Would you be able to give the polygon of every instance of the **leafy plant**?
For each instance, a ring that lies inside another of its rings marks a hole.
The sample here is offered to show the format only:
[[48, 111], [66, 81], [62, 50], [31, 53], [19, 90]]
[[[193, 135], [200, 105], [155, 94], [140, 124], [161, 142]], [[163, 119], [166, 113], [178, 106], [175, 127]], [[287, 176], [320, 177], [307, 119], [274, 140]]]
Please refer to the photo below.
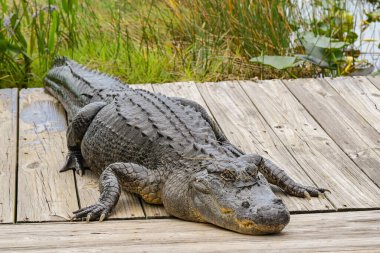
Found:
[[250, 62], [258, 63], [270, 66], [279, 70], [282, 70], [300, 65], [303, 61], [300, 61], [299, 57], [283, 56], [274, 56], [262, 55], [262, 56], [251, 58]]

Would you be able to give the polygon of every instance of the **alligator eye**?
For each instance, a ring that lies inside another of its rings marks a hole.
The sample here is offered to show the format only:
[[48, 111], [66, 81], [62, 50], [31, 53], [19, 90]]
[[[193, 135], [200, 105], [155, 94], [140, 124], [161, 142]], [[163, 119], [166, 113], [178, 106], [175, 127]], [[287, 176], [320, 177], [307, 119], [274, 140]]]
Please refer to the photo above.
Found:
[[221, 176], [224, 180], [229, 181], [235, 181], [237, 177], [236, 172], [237, 171], [226, 169], [221, 173]]

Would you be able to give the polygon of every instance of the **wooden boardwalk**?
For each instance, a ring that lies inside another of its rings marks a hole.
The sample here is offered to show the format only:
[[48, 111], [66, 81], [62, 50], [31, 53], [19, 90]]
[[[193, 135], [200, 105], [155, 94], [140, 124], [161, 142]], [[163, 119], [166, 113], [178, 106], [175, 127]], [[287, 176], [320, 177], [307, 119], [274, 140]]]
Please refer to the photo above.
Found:
[[73, 210], [95, 203], [99, 195], [97, 187], [98, 179], [89, 173], [81, 178], [72, 172], [58, 173], [66, 154], [66, 117], [62, 106], [42, 89], [0, 89], [0, 224], [0, 252], [7, 251], [94, 251], [98, 250], [123, 251], [190, 251], [250, 251], [257, 249], [272, 251], [306, 252], [315, 251], [380, 251], [380, 77], [351, 78], [282, 80], [260, 81], [234, 81], [214, 83], [179, 83], [132, 86], [173, 96], [184, 97], [198, 102], [208, 110], [231, 141], [245, 151], [258, 153], [273, 160], [299, 182], [330, 189], [326, 199], [314, 198], [310, 201], [284, 195], [279, 190], [277, 194], [282, 198], [293, 214], [290, 224], [281, 235], [256, 237], [241, 235], [208, 225], [185, 222], [170, 217], [161, 206], [148, 205], [134, 195], [124, 193], [110, 219], [121, 219], [125, 220], [86, 224], [75, 222], [67, 223]]

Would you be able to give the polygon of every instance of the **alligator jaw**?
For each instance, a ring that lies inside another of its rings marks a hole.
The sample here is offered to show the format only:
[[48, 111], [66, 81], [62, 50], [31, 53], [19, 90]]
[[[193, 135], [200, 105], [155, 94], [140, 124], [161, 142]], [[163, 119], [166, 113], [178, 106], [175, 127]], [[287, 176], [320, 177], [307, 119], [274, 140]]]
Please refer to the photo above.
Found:
[[279, 233], [284, 229], [287, 224], [267, 225], [259, 225], [250, 220], [240, 220], [236, 219], [236, 223], [238, 224], [238, 230], [234, 230], [237, 232], [245, 234], [257, 235], [272, 234]]

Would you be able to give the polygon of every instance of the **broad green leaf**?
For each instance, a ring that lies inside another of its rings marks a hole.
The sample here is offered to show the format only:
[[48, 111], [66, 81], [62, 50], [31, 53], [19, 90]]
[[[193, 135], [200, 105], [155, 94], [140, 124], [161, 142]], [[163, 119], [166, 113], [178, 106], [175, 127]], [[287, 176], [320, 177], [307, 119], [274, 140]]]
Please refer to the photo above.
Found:
[[344, 61], [343, 49], [342, 48], [347, 45], [347, 43], [334, 40], [334, 39], [324, 36], [316, 36], [310, 32], [306, 32], [301, 38], [301, 42], [305, 49], [307, 55], [300, 58], [307, 60], [314, 64], [324, 68], [336, 68], [337, 62]]
[[310, 47], [329, 48], [342, 48], [347, 45], [345, 42], [338, 41], [334, 39], [324, 36], [316, 36], [311, 32], [305, 32], [301, 38], [305, 43], [306, 44], [310, 44]]
[[283, 56], [274, 56], [262, 55], [264, 56], [255, 57], [250, 60], [252, 62], [268, 65], [280, 70], [292, 67], [299, 65], [302, 61], [297, 61], [297, 57]]
[[295, 55], [300, 59], [304, 59], [302, 60], [308, 61], [315, 65], [317, 65], [323, 68], [330, 68], [330, 64], [324, 60], [313, 56], [311, 55]]

